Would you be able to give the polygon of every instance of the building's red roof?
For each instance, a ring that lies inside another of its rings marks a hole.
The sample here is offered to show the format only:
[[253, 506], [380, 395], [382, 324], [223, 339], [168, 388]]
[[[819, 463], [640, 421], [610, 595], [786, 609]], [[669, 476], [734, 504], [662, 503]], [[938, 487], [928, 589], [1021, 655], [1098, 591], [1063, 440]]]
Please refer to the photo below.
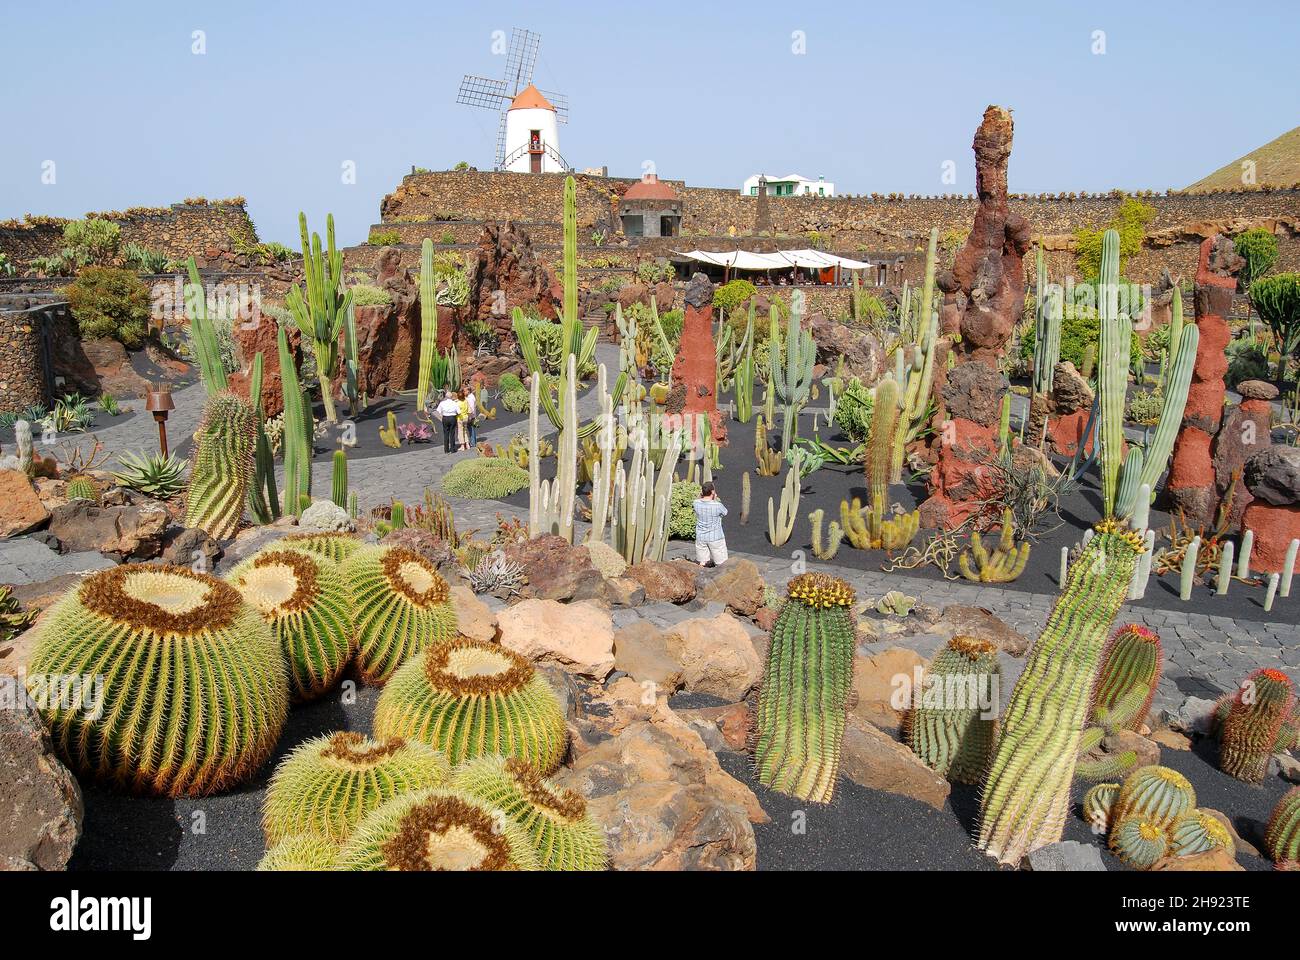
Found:
[[522, 109], [537, 108], [549, 110], [555, 113], [555, 108], [541, 93], [534, 85], [530, 84], [516, 96], [508, 109]]
[[664, 200], [669, 201], [676, 200], [677, 196], [674, 189], [669, 185], [660, 181], [656, 174], [646, 174], [640, 181], [628, 188], [624, 195], [624, 200]]

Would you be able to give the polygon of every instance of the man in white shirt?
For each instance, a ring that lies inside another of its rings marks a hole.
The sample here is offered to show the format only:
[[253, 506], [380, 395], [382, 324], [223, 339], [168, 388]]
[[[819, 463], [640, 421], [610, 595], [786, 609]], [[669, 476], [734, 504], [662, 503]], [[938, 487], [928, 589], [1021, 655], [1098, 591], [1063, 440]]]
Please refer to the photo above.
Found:
[[455, 450], [456, 441], [457, 421], [459, 413], [459, 405], [451, 391], [447, 389], [442, 400], [434, 410], [441, 419], [444, 441], [444, 451], [449, 454]]

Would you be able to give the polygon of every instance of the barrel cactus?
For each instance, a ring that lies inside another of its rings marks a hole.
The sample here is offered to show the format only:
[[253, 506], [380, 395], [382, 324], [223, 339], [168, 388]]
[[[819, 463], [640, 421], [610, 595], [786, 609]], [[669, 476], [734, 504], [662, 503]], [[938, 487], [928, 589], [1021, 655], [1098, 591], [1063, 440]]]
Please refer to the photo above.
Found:
[[305, 550], [331, 559], [340, 564], [362, 546], [361, 541], [350, 533], [321, 531], [321, 532], [296, 534], [284, 537], [281, 541], [283, 545]]
[[1148, 870], [1169, 853], [1169, 841], [1163, 824], [1138, 816], [1120, 820], [1111, 831], [1109, 841], [1110, 850], [1122, 861], [1137, 870]]
[[913, 752], [938, 773], [962, 783], [979, 783], [986, 769], [995, 737], [997, 700], [1000, 671], [996, 644], [973, 637], [955, 636], [935, 657], [916, 700], [906, 717], [906, 739]]
[[[202, 796], [224, 790], [248, 778], [267, 760], [282, 730], [288, 707], [288, 682], [281, 648], [269, 626], [230, 584], [183, 567], [126, 565], [92, 574], [53, 607], [38, 630], [28, 669], [27, 686], [49, 725], [54, 745], [66, 763], [80, 774], [137, 791], [170, 796]], [[70, 691], [63, 678], [83, 678], [84, 686]]]
[[545, 870], [588, 871], [604, 869], [608, 855], [603, 831], [587, 814], [585, 799], [574, 792], [543, 780], [530, 765], [516, 759], [493, 755], [469, 760], [454, 771], [449, 786], [453, 789], [472, 796], [501, 811], [524, 830], [532, 840], [542, 866]]
[[288, 871], [297, 872], [326, 871], [334, 869], [339, 849], [336, 844], [319, 836], [308, 834], [288, 836], [271, 846], [256, 867], [256, 871]]
[[787, 599], [774, 624], [759, 697], [754, 758], [758, 781], [774, 790], [813, 802], [830, 803], [835, 789], [852, 679], [855, 633], [850, 611], [856, 594], [845, 581], [818, 572], [798, 575], [787, 584]]
[[489, 804], [466, 795], [439, 788], [402, 794], [368, 814], [339, 853], [338, 868], [355, 871], [399, 870], [404, 871], [504, 871], [540, 869], [540, 864], [528, 835], [520, 826]]
[[336, 563], [317, 554], [272, 546], [255, 554], [232, 569], [227, 578], [251, 606], [261, 613], [281, 644], [289, 669], [291, 692], [296, 703], [311, 700], [333, 687], [350, 661], [355, 647], [348, 592]]
[[201, 528], [216, 540], [233, 538], [241, 519], [249, 483], [253, 471], [256, 442], [256, 416], [252, 408], [241, 398], [230, 392], [220, 392], [208, 398], [200, 424], [196, 432], [185, 510], [185, 526]]
[[1300, 870], [1300, 787], [1293, 787], [1281, 798], [1272, 812], [1265, 831], [1265, 852], [1279, 869]]
[[263, 805], [263, 829], [269, 843], [275, 844], [292, 835], [308, 835], [322, 838], [338, 845], [345, 841], [369, 812], [402, 793], [443, 785], [451, 770], [442, 754], [424, 744], [394, 738], [378, 743], [357, 732], [342, 731], [306, 740], [279, 764], [270, 782]]
[[1178, 817], [1169, 827], [1170, 853], [1175, 856], [1184, 857], [1196, 856], [1219, 848], [1226, 849], [1230, 855], [1235, 855], [1235, 844], [1228, 830], [1217, 818], [1202, 810], [1192, 809]]
[[1262, 782], [1267, 772], [1269, 759], [1280, 741], [1286, 738], [1282, 732], [1291, 716], [1295, 703], [1295, 693], [1290, 679], [1278, 670], [1267, 668], [1253, 672], [1238, 690], [1223, 722], [1220, 758], [1221, 770], [1236, 778], [1251, 783]]
[[1145, 721], [1161, 675], [1163, 655], [1158, 634], [1140, 625], [1128, 624], [1118, 630], [1103, 652], [1101, 668], [1094, 692], [1093, 712], [1095, 718], [1105, 711], [1113, 727], [1137, 731]]
[[1112, 810], [1121, 788], [1119, 783], [1098, 783], [1085, 792], [1081, 804], [1081, 815], [1093, 828], [1095, 833], [1105, 834], [1109, 830]]
[[421, 741], [443, 751], [454, 766], [469, 758], [497, 753], [524, 761], [543, 776], [557, 769], [567, 746], [567, 727], [558, 699], [546, 680], [524, 658], [505, 648], [459, 636], [447, 643], [429, 646], [403, 664], [393, 675], [378, 700], [373, 721], [376, 737], [400, 737]]
[[448, 641], [455, 635], [456, 615], [451, 603], [448, 584], [429, 561], [413, 551], [399, 547], [371, 547], [358, 549], [344, 561], [342, 571], [350, 590], [358, 644], [356, 661], [359, 672], [367, 683], [384, 684], [404, 661], [423, 648]]
[[1138, 768], [1125, 779], [1112, 811], [1112, 822], [1133, 818], [1139, 818], [1168, 827], [1182, 814], [1196, 807], [1195, 791], [1190, 782], [1181, 774], [1167, 767], [1152, 765]]

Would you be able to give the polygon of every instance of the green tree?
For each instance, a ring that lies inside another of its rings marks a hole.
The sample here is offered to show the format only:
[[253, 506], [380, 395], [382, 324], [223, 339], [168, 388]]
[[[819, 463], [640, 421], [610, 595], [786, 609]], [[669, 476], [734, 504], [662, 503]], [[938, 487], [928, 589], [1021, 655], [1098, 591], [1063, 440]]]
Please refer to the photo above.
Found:
[[77, 323], [80, 336], [84, 339], [115, 338], [130, 350], [139, 347], [145, 338], [151, 309], [150, 291], [132, 270], [107, 267], [90, 266], [83, 269], [74, 281], [62, 290]]

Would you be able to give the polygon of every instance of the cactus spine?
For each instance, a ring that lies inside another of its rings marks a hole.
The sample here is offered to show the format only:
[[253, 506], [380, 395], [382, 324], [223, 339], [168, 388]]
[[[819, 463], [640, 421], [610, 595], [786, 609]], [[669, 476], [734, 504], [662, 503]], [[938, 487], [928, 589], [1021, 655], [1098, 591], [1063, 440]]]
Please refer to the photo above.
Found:
[[980, 783], [988, 764], [995, 736], [996, 716], [993, 712], [997, 697], [1000, 674], [996, 645], [973, 637], [955, 636], [936, 656], [906, 717], [905, 726], [906, 741], [916, 755], [939, 774], [962, 783]]
[[285, 303], [296, 326], [305, 338], [310, 339], [316, 360], [327, 422], [337, 423], [332, 381], [338, 369], [339, 336], [352, 302], [352, 290], [342, 290], [343, 254], [336, 247], [333, 214], [327, 215], [327, 249], [322, 251], [320, 235], [313, 233], [309, 237], [305, 213], [300, 213], [300, 234], [303, 252], [306, 289], [305, 300], [302, 288], [295, 284], [286, 295]]
[[789, 581], [786, 601], [774, 624], [760, 692], [756, 724], [755, 768], [758, 780], [771, 789], [813, 802], [828, 803], [834, 795], [851, 686], [855, 640], [851, 609], [856, 595], [845, 581], [822, 574], [802, 574]]
[[1002, 721], [1002, 731], [981, 796], [980, 848], [1003, 863], [1015, 863], [1032, 850], [1060, 839], [1093, 687], [1106, 637], [1123, 601], [1144, 544], [1142, 536], [1104, 519], [1076, 562], [1069, 568], [1066, 583], [1013, 691]]
[[201, 528], [216, 540], [231, 539], [238, 529], [253, 472], [256, 442], [256, 425], [253, 410], [234, 393], [227, 391], [211, 395], [206, 402], [202, 421], [196, 431], [190, 478], [186, 497], [185, 526]]
[[1290, 719], [1296, 698], [1291, 680], [1277, 669], [1265, 668], [1252, 673], [1236, 692], [1223, 723], [1220, 760], [1221, 770], [1236, 778], [1251, 783], [1261, 782], [1267, 773], [1269, 759], [1282, 738], [1281, 731]]
[[259, 872], [277, 872], [281, 871], [304, 872], [329, 871], [334, 869], [339, 848], [335, 844], [314, 835], [296, 835], [287, 837], [270, 847], [254, 869]]

